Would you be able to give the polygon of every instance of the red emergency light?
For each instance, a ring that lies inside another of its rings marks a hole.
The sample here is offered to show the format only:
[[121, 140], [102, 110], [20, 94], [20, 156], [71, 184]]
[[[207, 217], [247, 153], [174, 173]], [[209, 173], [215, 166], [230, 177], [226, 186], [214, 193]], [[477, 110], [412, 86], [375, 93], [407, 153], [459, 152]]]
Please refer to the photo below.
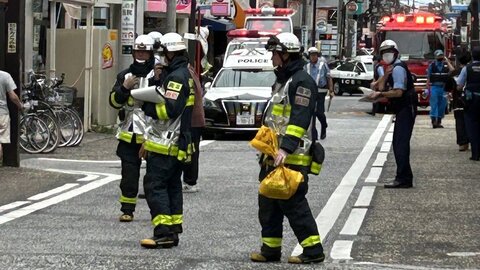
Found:
[[261, 31], [255, 30], [239, 29], [235, 29], [227, 32], [227, 37], [230, 38], [253, 38], [268, 37], [277, 35], [280, 32], [276, 31]]
[[406, 21], [406, 17], [404, 16], [397, 16], [396, 19], [397, 22], [400, 23], [404, 23]]
[[292, 9], [286, 8], [276, 8], [268, 7], [264, 7], [262, 8], [250, 8], [244, 11], [246, 13], [244, 14], [257, 15], [264, 15], [283, 16], [290, 15], [296, 12]]

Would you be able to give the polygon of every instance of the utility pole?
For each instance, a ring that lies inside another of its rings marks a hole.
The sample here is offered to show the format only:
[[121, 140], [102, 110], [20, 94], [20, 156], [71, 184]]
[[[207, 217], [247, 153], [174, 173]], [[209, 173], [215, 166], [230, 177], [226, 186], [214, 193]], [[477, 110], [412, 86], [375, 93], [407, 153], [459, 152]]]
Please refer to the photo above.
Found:
[[317, 0], [313, 0], [312, 9], [312, 23], [311, 36], [311, 40], [312, 46], [315, 46], [316, 34], [316, 14]]
[[[176, 4], [177, 4], [176, 0], [167, 0], [167, 32], [176, 32]], [[193, 16], [195, 15], [190, 15]]]
[[479, 36], [479, 13], [478, 0], [472, 0], [470, 7], [471, 11], [472, 20], [471, 25], [471, 47], [473, 50], [473, 47], [478, 46], [480, 45]]
[[[11, 0], [7, 1], [3, 0], [0, 4], [0, 43], [0, 52], [1, 56], [0, 65], [0, 69], [9, 73], [14, 80], [17, 87], [16, 93], [19, 97], [22, 84], [21, 81], [23, 57], [24, 53], [24, 24], [25, 0]], [[19, 131], [19, 119], [18, 108], [8, 100], [8, 107], [10, 115], [10, 124], [11, 130], [10, 136], [11, 144], [3, 144], [3, 165], [6, 166], [20, 167], [18, 143]]]

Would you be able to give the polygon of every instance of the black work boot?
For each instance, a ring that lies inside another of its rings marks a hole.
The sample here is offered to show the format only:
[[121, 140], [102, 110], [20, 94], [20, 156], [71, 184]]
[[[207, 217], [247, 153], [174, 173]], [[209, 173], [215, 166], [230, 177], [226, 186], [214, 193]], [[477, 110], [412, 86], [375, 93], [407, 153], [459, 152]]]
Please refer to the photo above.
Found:
[[444, 128], [443, 124], [442, 126], [441, 123], [442, 118], [437, 118], [437, 128]]
[[281, 247], [275, 248], [271, 248], [267, 246], [263, 245], [261, 249], [261, 252], [251, 252], [250, 257], [251, 261], [256, 262], [276, 262], [280, 261], [281, 257]]
[[302, 254], [301, 254], [297, 256], [290, 256], [288, 260], [288, 263], [297, 264], [304, 264], [319, 263], [324, 261], [325, 257], [325, 256], [322, 251], [322, 253], [321, 254], [314, 256], [309, 256]]
[[323, 140], [326, 138], [326, 127], [324, 128], [323, 126], [321, 129], [321, 134], [320, 139]]
[[433, 129], [437, 128], [437, 119], [434, 117], [431, 118], [432, 127]]
[[175, 242], [173, 235], [166, 235], [164, 236], [155, 236], [151, 238], [147, 238], [140, 241], [141, 246], [147, 248], [151, 249], [158, 248], [170, 248], [174, 246]]

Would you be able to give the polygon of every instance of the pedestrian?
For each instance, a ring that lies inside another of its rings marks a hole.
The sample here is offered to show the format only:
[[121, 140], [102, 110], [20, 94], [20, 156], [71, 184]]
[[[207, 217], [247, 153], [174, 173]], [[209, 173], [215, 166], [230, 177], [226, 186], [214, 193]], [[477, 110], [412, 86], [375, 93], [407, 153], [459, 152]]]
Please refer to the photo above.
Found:
[[466, 130], [471, 146], [471, 155], [470, 160], [479, 161], [480, 159], [480, 47], [477, 46], [472, 49], [472, 54], [473, 62], [463, 67], [459, 76], [457, 79], [457, 90], [464, 91], [464, 96], [465, 106], [464, 113]]
[[15, 83], [13, 79], [9, 73], [0, 70], [0, 161], [4, 160], [3, 159], [3, 149], [2, 144], [10, 144], [10, 121], [9, 110], [7, 104], [7, 97], [15, 104], [20, 112], [23, 108], [23, 105], [16, 93], [14, 92], [17, 88]]
[[146, 35], [140, 35], [135, 40], [132, 56], [133, 56], [133, 62], [129, 67], [118, 74], [116, 82], [110, 94], [110, 105], [114, 108], [119, 110], [119, 118], [121, 122], [119, 125], [116, 136], [119, 142], [116, 153], [121, 160], [121, 172], [122, 178], [120, 182], [121, 195], [119, 200], [121, 204], [121, 208], [122, 214], [119, 219], [122, 222], [129, 222], [133, 221], [139, 186], [141, 160], [138, 155], [141, 146], [144, 140], [143, 136], [145, 123], [144, 115], [141, 109], [141, 102], [134, 99], [130, 94], [131, 90], [139, 87], [140, 82], [144, 80], [152, 70], [154, 66], [153, 48], [154, 40], [150, 37]]
[[309, 62], [304, 68], [307, 72], [314, 80], [317, 86], [317, 92], [316, 109], [315, 113], [318, 119], [321, 124], [321, 132], [320, 139], [326, 139], [326, 130], [328, 126], [326, 117], [325, 112], [325, 100], [327, 93], [333, 99], [333, 82], [329, 75], [329, 68], [326, 62], [321, 60], [321, 54], [316, 47], [311, 47], [307, 50], [309, 58]]
[[388, 98], [395, 114], [395, 123], [393, 137], [393, 150], [397, 166], [396, 176], [393, 183], [384, 185], [385, 188], [411, 188], [413, 185], [413, 175], [410, 163], [410, 140], [412, 135], [416, 114], [416, 103], [417, 99], [411, 74], [406, 64], [400, 60], [397, 44], [391, 40], [385, 40], [380, 46], [379, 52], [382, 56], [382, 61], [388, 66], [384, 72], [386, 77], [387, 91], [379, 92], [373, 92], [370, 97], [374, 99], [380, 97], [384, 97]]
[[429, 66], [427, 72], [427, 87], [430, 87], [430, 114], [432, 126], [434, 128], [443, 128], [441, 121], [444, 116], [446, 108], [447, 108], [446, 87], [447, 82], [451, 79], [451, 73], [455, 70], [449, 59], [444, 56], [444, 52], [441, 50], [437, 50], [434, 52], [435, 60]]
[[139, 154], [147, 159], [147, 168], [144, 180], [144, 189], [148, 205], [150, 209], [152, 223], [154, 227], [153, 237], [144, 239], [140, 241], [141, 246], [148, 248], [170, 248], [179, 244], [178, 234], [183, 233], [183, 201], [181, 176], [185, 161], [189, 162], [194, 150], [191, 135], [192, 108], [194, 104], [194, 84], [188, 69], [188, 59], [186, 55], [186, 46], [182, 37], [176, 33], [166, 33], [161, 39], [160, 62], [164, 68], [165, 75], [160, 85], [156, 88], [162, 101], [145, 102], [142, 108], [147, 116], [152, 118], [148, 125], [145, 135], [145, 142]]
[[[455, 120], [456, 138], [457, 145], [459, 145], [459, 151], [464, 152], [468, 150], [469, 146], [469, 142], [466, 130], [464, 113], [465, 103], [462, 95], [463, 91], [456, 91], [456, 89], [452, 93], [452, 106]], [[471, 61], [471, 55], [469, 51], [460, 52], [457, 56], [457, 61], [459, 65], [459, 69], [456, 70], [456, 75], [458, 76], [461, 70], [465, 66]]]
[[[202, 131], [205, 126], [205, 120], [203, 104], [202, 102], [195, 102], [193, 108], [191, 124], [191, 134], [194, 147], [195, 151], [193, 153], [191, 158], [191, 162], [184, 164], [183, 173], [183, 192], [190, 193], [198, 192], [199, 190], [197, 186], [196, 187], [197, 183], [199, 171], [199, 163], [200, 143]], [[189, 66], [190, 75], [193, 80], [194, 84], [195, 96], [195, 100], [199, 101], [203, 100], [204, 92], [198, 76], [195, 72], [191, 66]]]
[[286, 200], [272, 199], [259, 194], [258, 196], [259, 210], [258, 214], [261, 227], [262, 244], [260, 252], [254, 252], [250, 255], [250, 259], [255, 262], [272, 262], [281, 260], [281, 252], [284, 216], [288, 218], [290, 225], [303, 249], [303, 253], [298, 256], [293, 256], [288, 259], [289, 263], [301, 264], [322, 262], [325, 258], [317, 225], [307, 202], [306, 195], [308, 188], [308, 172], [312, 163], [311, 149], [315, 141], [315, 113], [317, 89], [317, 83], [303, 70], [305, 63], [302, 58], [302, 49], [298, 38], [292, 33], [281, 33], [268, 40], [266, 48], [273, 53], [272, 58], [273, 65], [277, 67], [275, 71], [277, 79], [273, 87], [272, 97], [266, 110], [263, 124], [278, 131], [279, 150], [275, 158], [263, 154], [260, 159], [261, 168], [259, 176], [260, 182], [278, 166], [282, 164], [291, 169], [302, 173], [305, 182], [300, 183], [296, 192], [292, 197]]

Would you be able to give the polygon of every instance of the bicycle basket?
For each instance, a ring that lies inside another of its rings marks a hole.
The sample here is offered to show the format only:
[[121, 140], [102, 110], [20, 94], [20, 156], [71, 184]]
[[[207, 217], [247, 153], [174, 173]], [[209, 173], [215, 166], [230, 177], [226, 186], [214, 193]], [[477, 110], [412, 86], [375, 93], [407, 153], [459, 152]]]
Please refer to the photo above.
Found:
[[59, 86], [59, 87], [53, 90], [54, 94], [54, 95], [49, 98], [49, 102], [53, 105], [64, 106], [71, 106], [75, 100], [76, 98], [77, 93], [77, 89], [74, 87], [63, 86]]

